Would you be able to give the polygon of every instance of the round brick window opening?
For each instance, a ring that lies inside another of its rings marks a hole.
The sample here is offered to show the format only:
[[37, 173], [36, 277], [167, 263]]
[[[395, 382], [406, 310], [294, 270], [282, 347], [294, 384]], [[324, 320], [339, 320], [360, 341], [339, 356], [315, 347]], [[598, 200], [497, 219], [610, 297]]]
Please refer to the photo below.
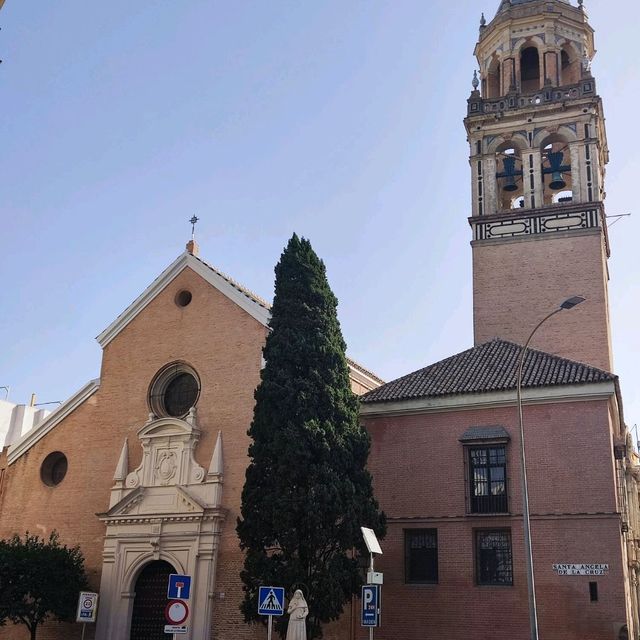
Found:
[[182, 307], [186, 307], [191, 303], [192, 299], [192, 293], [187, 290], [182, 290], [177, 293], [175, 298], [175, 302], [177, 306]]
[[57, 451], [49, 454], [42, 463], [41, 470], [41, 478], [44, 484], [51, 487], [56, 486], [61, 483], [66, 475], [68, 467], [68, 462], [66, 456], [61, 452]]
[[154, 379], [150, 387], [149, 402], [152, 412], [159, 417], [185, 417], [191, 408], [196, 405], [200, 392], [200, 381], [195, 371], [189, 366], [184, 363], [174, 363], [161, 370]]

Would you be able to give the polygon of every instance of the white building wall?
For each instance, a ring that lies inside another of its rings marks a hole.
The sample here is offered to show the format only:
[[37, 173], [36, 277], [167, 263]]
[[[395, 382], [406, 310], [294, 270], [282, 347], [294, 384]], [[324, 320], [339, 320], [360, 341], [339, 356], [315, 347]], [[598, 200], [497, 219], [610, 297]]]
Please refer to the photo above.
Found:
[[18, 405], [5, 400], [0, 400], [0, 442], [4, 448], [15, 442], [24, 434], [35, 426], [45, 418], [51, 412], [46, 410], [22, 404]]

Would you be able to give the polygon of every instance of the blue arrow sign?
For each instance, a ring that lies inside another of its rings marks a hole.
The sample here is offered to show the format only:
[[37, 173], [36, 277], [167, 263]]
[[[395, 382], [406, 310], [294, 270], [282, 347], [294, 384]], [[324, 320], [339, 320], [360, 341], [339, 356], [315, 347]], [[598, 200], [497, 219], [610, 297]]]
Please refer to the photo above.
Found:
[[379, 623], [380, 589], [379, 585], [364, 585], [362, 588], [362, 597], [361, 626], [366, 627], [377, 627]]
[[280, 587], [263, 586], [259, 588], [258, 607], [258, 615], [275, 616], [282, 616], [284, 613], [284, 588]]

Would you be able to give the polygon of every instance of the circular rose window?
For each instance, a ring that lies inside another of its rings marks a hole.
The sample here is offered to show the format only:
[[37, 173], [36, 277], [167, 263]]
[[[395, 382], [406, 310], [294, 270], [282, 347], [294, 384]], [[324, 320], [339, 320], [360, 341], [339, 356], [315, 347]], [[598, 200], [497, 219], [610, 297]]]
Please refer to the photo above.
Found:
[[196, 405], [200, 391], [200, 383], [196, 372], [190, 367], [183, 363], [174, 363], [161, 370], [155, 377], [150, 389], [149, 400], [150, 407], [155, 415], [161, 417], [183, 417], [187, 415], [190, 409]]

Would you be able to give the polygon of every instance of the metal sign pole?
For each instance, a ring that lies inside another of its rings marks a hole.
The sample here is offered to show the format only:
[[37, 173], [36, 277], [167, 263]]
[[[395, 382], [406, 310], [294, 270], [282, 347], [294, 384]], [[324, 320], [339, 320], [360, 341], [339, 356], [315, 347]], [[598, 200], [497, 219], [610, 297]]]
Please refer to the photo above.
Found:
[[[373, 573], [374, 571], [374, 554], [370, 552], [370, 572]], [[374, 628], [370, 626], [369, 631], [369, 640], [373, 640], [374, 638]], [[376, 601], [376, 607], [378, 603]], [[376, 615], [377, 617], [377, 613], [376, 611]]]
[[272, 624], [273, 616], [269, 615], [268, 618], [268, 640], [271, 640], [272, 638]]

